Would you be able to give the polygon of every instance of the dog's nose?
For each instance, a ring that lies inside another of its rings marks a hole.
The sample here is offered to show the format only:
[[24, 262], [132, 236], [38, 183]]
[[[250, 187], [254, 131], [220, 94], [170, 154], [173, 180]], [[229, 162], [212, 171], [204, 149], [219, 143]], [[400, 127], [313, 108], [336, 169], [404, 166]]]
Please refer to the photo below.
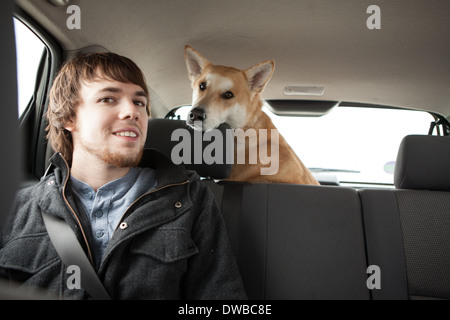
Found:
[[206, 114], [204, 110], [200, 108], [193, 108], [189, 113], [189, 118], [192, 122], [197, 121], [204, 121], [206, 118]]

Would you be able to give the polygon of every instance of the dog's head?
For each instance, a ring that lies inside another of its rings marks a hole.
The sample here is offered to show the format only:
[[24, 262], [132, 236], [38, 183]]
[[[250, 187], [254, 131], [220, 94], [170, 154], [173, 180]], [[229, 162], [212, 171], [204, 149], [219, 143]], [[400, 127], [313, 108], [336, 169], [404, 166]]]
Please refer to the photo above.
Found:
[[243, 128], [251, 115], [255, 113], [256, 109], [261, 107], [260, 99], [259, 95], [264, 89], [273, 74], [275, 64], [273, 60], [265, 61], [250, 68], [245, 70], [240, 70], [236, 68], [214, 65], [205, 58], [190, 46], [185, 46], [185, 58], [189, 76], [193, 90], [192, 108], [188, 115], [187, 124], [198, 129], [194, 124], [200, 124], [203, 131], [216, 128], [222, 123], [227, 123], [233, 128]]

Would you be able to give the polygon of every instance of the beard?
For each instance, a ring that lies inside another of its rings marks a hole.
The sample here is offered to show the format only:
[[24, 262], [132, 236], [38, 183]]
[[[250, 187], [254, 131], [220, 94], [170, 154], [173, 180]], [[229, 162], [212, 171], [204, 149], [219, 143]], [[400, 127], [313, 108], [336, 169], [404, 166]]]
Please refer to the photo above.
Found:
[[103, 150], [105, 151], [99, 153], [98, 156], [107, 164], [112, 166], [121, 168], [128, 167], [137, 167], [141, 160], [143, 154], [143, 150], [142, 150], [137, 154], [133, 155], [129, 155], [117, 153], [108, 152], [107, 150]]
[[138, 153], [131, 153], [127, 154], [122, 152], [114, 152], [105, 147], [106, 148], [95, 148], [90, 146], [86, 144], [81, 141], [80, 145], [84, 149], [91, 154], [96, 156], [100, 159], [107, 164], [111, 166], [120, 168], [137, 167], [141, 160], [143, 155], [143, 149], [142, 147]]

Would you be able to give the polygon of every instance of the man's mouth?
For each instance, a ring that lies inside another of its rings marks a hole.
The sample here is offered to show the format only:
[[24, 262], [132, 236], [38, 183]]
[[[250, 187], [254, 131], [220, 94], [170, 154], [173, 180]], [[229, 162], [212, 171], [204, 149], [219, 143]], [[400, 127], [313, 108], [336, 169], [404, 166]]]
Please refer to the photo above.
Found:
[[113, 135], [120, 137], [131, 139], [135, 139], [139, 137], [139, 132], [137, 128], [127, 127], [129, 128], [124, 128], [117, 130], [113, 132]]
[[122, 132], [118, 132], [112, 133], [115, 135], [125, 137], [133, 137], [131, 138], [137, 137], [137, 134], [135, 132], [131, 131], [120, 131]]

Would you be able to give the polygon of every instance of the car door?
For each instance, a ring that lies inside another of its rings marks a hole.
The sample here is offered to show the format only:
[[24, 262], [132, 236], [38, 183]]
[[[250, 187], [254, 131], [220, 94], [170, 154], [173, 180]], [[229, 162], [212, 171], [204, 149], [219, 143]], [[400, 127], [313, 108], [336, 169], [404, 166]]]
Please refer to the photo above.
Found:
[[0, 194], [2, 206], [0, 214], [0, 224], [1, 226], [6, 218], [19, 181], [19, 144], [18, 125], [17, 102], [16, 56], [15, 51], [14, 32], [12, 16], [13, 8], [13, 1], [0, 1], [0, 8], [0, 37], [2, 45], [2, 50], [0, 50], [0, 55], [2, 63], [0, 91], [2, 99], [2, 105], [0, 108], [0, 133], [2, 137], [0, 140], [0, 146], [2, 154], [0, 173]]

